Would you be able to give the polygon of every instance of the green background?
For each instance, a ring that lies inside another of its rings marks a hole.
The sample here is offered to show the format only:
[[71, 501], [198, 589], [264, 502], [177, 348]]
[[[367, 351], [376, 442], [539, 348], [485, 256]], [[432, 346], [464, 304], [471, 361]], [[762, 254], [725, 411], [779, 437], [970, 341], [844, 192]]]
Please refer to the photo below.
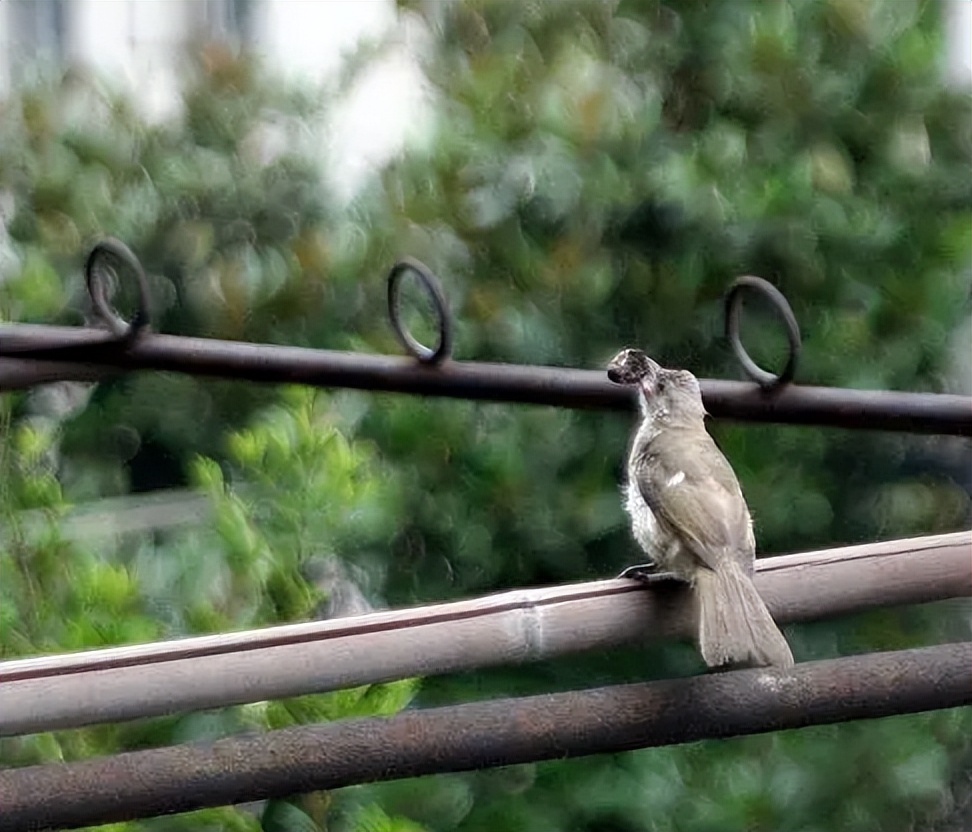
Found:
[[[962, 389], [961, 334], [970, 314], [972, 108], [968, 93], [944, 90], [941, 82], [942, 26], [938, 4], [900, 0], [559, 2], [400, 2], [399, 13], [422, 19], [431, 35], [422, 63], [433, 107], [418, 139], [347, 204], [328, 191], [317, 128], [335, 104], [334, 93], [282, 82], [254, 58], [215, 43], [194, 51], [183, 78], [184, 117], [160, 125], [144, 119], [135, 100], [79, 69], [42, 75], [0, 103], [0, 182], [8, 243], [0, 299], [3, 320], [81, 324], [86, 313], [79, 267], [93, 239], [111, 233], [133, 247], [151, 275], [159, 332], [385, 353], [400, 351], [384, 315], [384, 274], [398, 255], [418, 256], [441, 277], [456, 318], [456, 358], [598, 368], [623, 344], [638, 344], [659, 360], [716, 379], [742, 377], [721, 336], [721, 296], [736, 274], [761, 274], [785, 292], [804, 330], [800, 383], [932, 391]], [[316, 391], [141, 373], [90, 387], [68, 383], [0, 399], [0, 656], [7, 658], [307, 619], [362, 603], [397, 606], [612, 575], [640, 555], [627, 530], [618, 489], [631, 415], [339, 391]], [[960, 710], [372, 786], [124, 825], [134, 829], [532, 830], [957, 830], [967, 828], [972, 762], [970, 710]], [[969, 443], [960, 439], [716, 422], [709, 426], [738, 473], [755, 519], [760, 552], [772, 553], [969, 527]], [[0, 762], [20, 765], [445, 702], [701, 672], [691, 645], [675, 643], [182, 716], [0, 741]], [[785, 630], [798, 661], [969, 637], [966, 603], [884, 611]], [[785, 340], [770, 317], [753, 312], [744, 319], [746, 344], [763, 363], [779, 362]], [[162, 500], [148, 527], [111, 535], [104, 525], [151, 499]], [[190, 493], [203, 518], [183, 525], [167, 501]], [[377, 42], [347, 68], [349, 83], [388, 46]], [[269, 130], [286, 150], [269, 159], [258, 150]]]

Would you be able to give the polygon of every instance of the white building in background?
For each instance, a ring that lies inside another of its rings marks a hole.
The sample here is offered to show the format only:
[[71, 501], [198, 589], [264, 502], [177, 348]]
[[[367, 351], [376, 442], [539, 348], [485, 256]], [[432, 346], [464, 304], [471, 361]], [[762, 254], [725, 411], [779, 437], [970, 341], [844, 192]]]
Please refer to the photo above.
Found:
[[972, 0], [941, 0], [946, 4], [948, 25], [946, 36], [946, 77], [949, 82], [958, 86], [972, 86]]
[[[161, 119], [178, 108], [177, 62], [182, 46], [193, 38], [223, 40], [244, 44], [262, 53], [275, 70], [316, 82], [332, 78], [342, 60], [363, 37], [379, 37], [392, 31], [397, 24], [394, 0], [0, 0], [0, 97], [40, 60], [51, 58], [94, 66], [120, 83], [136, 90], [147, 114]], [[333, 177], [339, 193], [351, 194], [370, 168], [380, 164], [399, 150], [411, 125], [421, 122], [423, 99], [421, 80], [406, 34], [398, 30], [399, 45], [371, 69], [335, 114], [330, 146]], [[972, 86], [972, 0], [940, 0], [947, 8], [945, 81]]]
[[[364, 38], [377, 38], [393, 32], [398, 24], [393, 0], [0, 0], [0, 98], [19, 80], [50, 59], [90, 66], [121, 85], [135, 90], [147, 116], [160, 119], [179, 110], [178, 62], [181, 49], [192, 40], [221, 40], [254, 48], [276, 72], [314, 82], [332, 80], [343, 59]], [[329, 156], [337, 190], [349, 196], [368, 170], [395, 154], [423, 109], [421, 77], [402, 31], [397, 31], [398, 44], [369, 70], [335, 113]]]

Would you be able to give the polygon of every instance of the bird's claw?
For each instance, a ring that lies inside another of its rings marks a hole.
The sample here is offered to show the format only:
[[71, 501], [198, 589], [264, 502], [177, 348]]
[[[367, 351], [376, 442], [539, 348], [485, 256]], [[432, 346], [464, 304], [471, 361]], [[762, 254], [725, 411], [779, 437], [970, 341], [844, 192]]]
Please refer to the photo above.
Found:
[[618, 575], [618, 579], [625, 579], [634, 580], [646, 585], [677, 580], [677, 576], [670, 572], [662, 572], [654, 562], [647, 562], [649, 563], [637, 564], [629, 567], [624, 570]]

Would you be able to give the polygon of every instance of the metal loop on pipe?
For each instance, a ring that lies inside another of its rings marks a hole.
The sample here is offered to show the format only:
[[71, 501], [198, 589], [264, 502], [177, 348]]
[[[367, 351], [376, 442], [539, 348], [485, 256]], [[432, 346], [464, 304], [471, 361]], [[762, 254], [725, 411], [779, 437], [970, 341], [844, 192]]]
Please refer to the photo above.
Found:
[[[84, 272], [87, 288], [95, 313], [116, 337], [129, 343], [148, 327], [150, 320], [151, 301], [147, 278], [140, 261], [130, 248], [117, 239], [109, 237], [98, 242], [89, 254], [84, 267]], [[135, 277], [138, 293], [137, 307], [130, 323], [125, 321], [111, 305], [107, 296], [108, 273], [118, 277], [119, 269], [130, 273]]]
[[[785, 296], [769, 282], [756, 276], [747, 275], [736, 278], [728, 292], [725, 301], [726, 336], [736, 357], [749, 377], [766, 390], [782, 387], [793, 380], [801, 348], [801, 336], [798, 322]], [[739, 321], [742, 304], [742, 295], [744, 288], [760, 293], [772, 306], [785, 326], [789, 349], [787, 361], [782, 371], [776, 374], [763, 369], [756, 364], [742, 345], [739, 333]]]
[[[391, 324], [399, 340], [408, 352], [420, 362], [434, 365], [452, 356], [452, 323], [445, 295], [440, 283], [432, 271], [419, 261], [412, 258], [403, 258], [393, 266], [388, 276], [388, 307]], [[403, 278], [408, 272], [415, 275], [431, 300], [438, 323], [438, 341], [435, 348], [427, 347], [414, 338], [401, 321], [401, 287]]]

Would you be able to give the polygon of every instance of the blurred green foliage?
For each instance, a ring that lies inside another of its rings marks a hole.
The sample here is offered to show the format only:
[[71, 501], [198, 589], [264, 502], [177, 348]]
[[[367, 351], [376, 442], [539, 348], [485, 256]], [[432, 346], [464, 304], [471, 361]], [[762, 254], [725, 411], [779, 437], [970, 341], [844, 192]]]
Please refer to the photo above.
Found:
[[[0, 101], [0, 193], [10, 206], [0, 308], [6, 319], [81, 321], [79, 266], [91, 238], [109, 232], [129, 242], [152, 275], [161, 331], [381, 352], [398, 350], [383, 317], [383, 272], [401, 252], [419, 257], [441, 275], [456, 315], [458, 358], [598, 367], [623, 343], [705, 376], [739, 376], [721, 337], [721, 296], [734, 275], [753, 272], [774, 281], [793, 304], [805, 336], [800, 382], [875, 388], [946, 390], [951, 336], [969, 317], [972, 206], [970, 97], [942, 89], [939, 6], [916, 0], [537, 2], [399, 0], [400, 14], [421, 21], [431, 35], [421, 62], [431, 91], [426, 135], [346, 207], [329, 198], [315, 126], [327, 115], [328, 97], [280, 83], [253, 61], [215, 45], [202, 50], [185, 83], [183, 119], [147, 123], [134, 103], [75, 70]], [[51, 416], [37, 394], [3, 400], [0, 650], [10, 656], [303, 619], [322, 614], [334, 586], [320, 583], [320, 564], [337, 556], [369, 597], [396, 605], [611, 574], [638, 556], [623, 519], [617, 487], [630, 416], [341, 392], [325, 394], [148, 374], [102, 383], [71, 418]], [[781, 830], [957, 828], [968, 805], [972, 718], [963, 710], [353, 789], [265, 806], [263, 828], [502, 830]], [[739, 474], [755, 518], [760, 550], [771, 552], [969, 526], [968, 443], [834, 430], [714, 423], [711, 427]], [[417, 693], [413, 681], [323, 696], [2, 742], [3, 762], [28, 763], [354, 714], [395, 712]], [[701, 665], [685, 644], [576, 657], [532, 667], [424, 680], [421, 703], [697, 672]], [[208, 495], [213, 523], [91, 545], [59, 534], [69, 503], [181, 484]], [[968, 636], [967, 607], [936, 605], [787, 629], [798, 660]], [[755, 305], [745, 313], [744, 341], [765, 364], [780, 360], [782, 335]], [[136, 825], [145, 828], [256, 828], [252, 813], [228, 809]]]
[[[194, 633], [212, 633], [318, 617], [318, 607], [340, 588], [336, 581], [313, 581], [330, 558], [365, 558], [387, 534], [397, 497], [397, 476], [379, 464], [369, 442], [349, 442], [336, 428], [322, 405], [324, 397], [308, 389], [285, 389], [277, 405], [257, 415], [248, 429], [226, 433], [226, 469], [248, 484], [244, 491], [229, 488], [219, 463], [201, 456], [190, 465], [191, 482], [210, 499], [212, 522], [203, 527], [165, 533], [162, 539], [122, 539], [106, 550], [99, 540], [70, 541], [60, 535], [60, 522], [68, 508], [55, 476], [51, 449], [52, 433], [29, 418], [12, 425], [10, 399], [3, 400], [4, 431], [0, 545], [0, 655], [5, 657], [159, 639]], [[0, 740], [0, 757], [6, 764], [78, 759], [115, 750], [218, 737], [236, 732], [352, 717], [395, 713], [409, 704], [418, 689], [417, 680], [407, 680], [195, 714]], [[146, 828], [291, 830], [323, 828], [329, 804], [327, 795], [310, 795], [291, 801], [271, 801], [262, 807], [260, 823], [253, 811], [215, 810], [145, 824]]]

